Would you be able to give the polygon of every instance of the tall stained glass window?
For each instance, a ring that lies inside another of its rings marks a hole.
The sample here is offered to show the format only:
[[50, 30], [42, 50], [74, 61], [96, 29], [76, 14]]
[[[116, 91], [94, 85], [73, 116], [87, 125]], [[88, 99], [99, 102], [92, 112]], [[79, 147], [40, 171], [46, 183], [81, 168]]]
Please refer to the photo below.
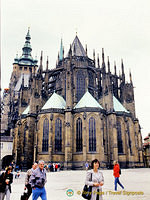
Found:
[[43, 124], [43, 133], [42, 148], [43, 153], [44, 152], [48, 152], [49, 142], [49, 121], [46, 117]]
[[77, 101], [79, 101], [84, 94], [85, 92], [85, 77], [82, 71], [78, 71], [77, 74]]
[[81, 118], [78, 118], [76, 122], [76, 152], [81, 152], [82, 150], [82, 122]]
[[96, 151], [96, 123], [94, 118], [92, 116], [89, 120], [89, 150], [90, 152], [95, 151]]
[[58, 117], [55, 122], [55, 151], [61, 152], [62, 150], [62, 122]]
[[117, 125], [117, 135], [118, 149], [118, 153], [123, 153], [123, 147], [122, 136], [121, 125], [121, 124], [118, 120]]

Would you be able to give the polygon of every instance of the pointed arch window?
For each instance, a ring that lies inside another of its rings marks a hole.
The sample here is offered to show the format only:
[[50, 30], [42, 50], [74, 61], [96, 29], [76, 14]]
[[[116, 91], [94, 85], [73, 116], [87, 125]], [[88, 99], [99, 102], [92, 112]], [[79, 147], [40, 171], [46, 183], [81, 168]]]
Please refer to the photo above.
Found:
[[85, 92], [85, 77], [82, 71], [78, 71], [77, 74], [77, 101], [79, 101], [84, 94]]
[[43, 133], [42, 148], [43, 153], [44, 152], [48, 152], [49, 142], [49, 121], [46, 117], [43, 124]]
[[122, 136], [121, 125], [121, 124], [118, 120], [117, 125], [117, 137], [118, 149], [118, 153], [123, 153], [123, 147]]
[[131, 143], [130, 132], [129, 123], [127, 123], [127, 127], [128, 139], [128, 143], [130, 150], [130, 154], [132, 154], [132, 148]]
[[81, 118], [78, 118], [76, 122], [76, 152], [82, 152], [82, 122]]
[[55, 122], [55, 151], [60, 152], [62, 151], [62, 119], [61, 121], [58, 117]]
[[95, 151], [96, 151], [96, 123], [94, 118], [92, 116], [89, 120], [89, 150], [90, 152]]

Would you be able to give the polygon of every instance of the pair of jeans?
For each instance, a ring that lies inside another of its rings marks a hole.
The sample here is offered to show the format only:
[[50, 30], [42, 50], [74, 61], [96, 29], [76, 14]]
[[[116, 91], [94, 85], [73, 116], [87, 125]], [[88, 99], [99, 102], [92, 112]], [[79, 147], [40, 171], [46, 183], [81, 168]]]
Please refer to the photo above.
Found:
[[40, 197], [41, 197], [42, 200], [47, 200], [46, 193], [46, 191], [44, 187], [43, 188], [39, 188], [35, 187], [35, 189], [32, 189], [32, 200], [37, 200], [39, 196]]
[[115, 177], [115, 191], [117, 191], [117, 184], [119, 184], [124, 190], [124, 186], [120, 183], [119, 178], [120, 177]]
[[8, 186], [7, 184], [6, 189], [4, 193], [0, 193], [0, 200], [4, 200], [6, 194], [6, 200], [10, 200], [10, 191]]

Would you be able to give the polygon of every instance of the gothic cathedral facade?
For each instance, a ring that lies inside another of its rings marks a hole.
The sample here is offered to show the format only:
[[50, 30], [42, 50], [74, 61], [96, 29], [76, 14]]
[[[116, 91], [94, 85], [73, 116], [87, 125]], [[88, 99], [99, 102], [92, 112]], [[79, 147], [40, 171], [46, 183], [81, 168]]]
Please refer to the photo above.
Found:
[[109, 57], [105, 64], [104, 50], [102, 48], [102, 61], [100, 64], [99, 56], [95, 60], [95, 52], [93, 52], [93, 59], [89, 58], [87, 52], [87, 47], [84, 49], [77, 35], [76, 36], [70, 48], [66, 57], [64, 57], [64, 49], [61, 40], [61, 46], [56, 67], [57, 68], [49, 69], [48, 59], [46, 65], [46, 70], [43, 70], [43, 55], [41, 54], [39, 66], [37, 59], [33, 59], [31, 52], [32, 50], [30, 42], [30, 31], [28, 30], [22, 56], [14, 58], [13, 68], [9, 88], [6, 95], [10, 102], [7, 131], [9, 130], [14, 139], [13, 144], [13, 149], [14, 161], [19, 164], [21, 163], [24, 168], [30, 168], [33, 162], [42, 159], [46, 162], [61, 162], [65, 169], [81, 169], [86, 161], [90, 161], [96, 158], [100, 161], [101, 167], [106, 168], [110, 168], [113, 164], [113, 160], [118, 160], [122, 167], [143, 167], [142, 142], [141, 131], [139, 121], [136, 117], [135, 111], [134, 90], [131, 73], [129, 74], [130, 82], [126, 82], [123, 60], [121, 63], [122, 72], [118, 76], [116, 70], [116, 65], [114, 65], [114, 74], [110, 69]]

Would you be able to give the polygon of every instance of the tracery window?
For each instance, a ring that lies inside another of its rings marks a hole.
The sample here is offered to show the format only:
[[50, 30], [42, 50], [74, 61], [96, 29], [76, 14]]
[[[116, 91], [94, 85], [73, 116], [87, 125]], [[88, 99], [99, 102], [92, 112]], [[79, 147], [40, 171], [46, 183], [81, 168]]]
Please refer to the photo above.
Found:
[[81, 118], [78, 118], [76, 122], [76, 152], [81, 152], [82, 150], [82, 122]]
[[131, 155], [132, 153], [132, 148], [131, 143], [130, 132], [129, 123], [127, 123], [127, 128], [128, 138], [128, 142], [130, 150]]
[[85, 92], [85, 77], [82, 71], [78, 71], [77, 74], [77, 101], [79, 101], [84, 94]]
[[123, 147], [122, 136], [121, 125], [121, 124], [118, 120], [117, 125], [117, 135], [118, 149], [118, 153], [123, 153]]
[[55, 151], [61, 152], [62, 150], [62, 119], [61, 121], [58, 117], [55, 122]]
[[43, 132], [42, 147], [42, 151], [44, 152], [48, 152], [49, 142], [49, 121], [46, 117], [43, 124]]
[[94, 118], [92, 116], [89, 120], [89, 150], [90, 152], [95, 151], [96, 151], [96, 123]]

